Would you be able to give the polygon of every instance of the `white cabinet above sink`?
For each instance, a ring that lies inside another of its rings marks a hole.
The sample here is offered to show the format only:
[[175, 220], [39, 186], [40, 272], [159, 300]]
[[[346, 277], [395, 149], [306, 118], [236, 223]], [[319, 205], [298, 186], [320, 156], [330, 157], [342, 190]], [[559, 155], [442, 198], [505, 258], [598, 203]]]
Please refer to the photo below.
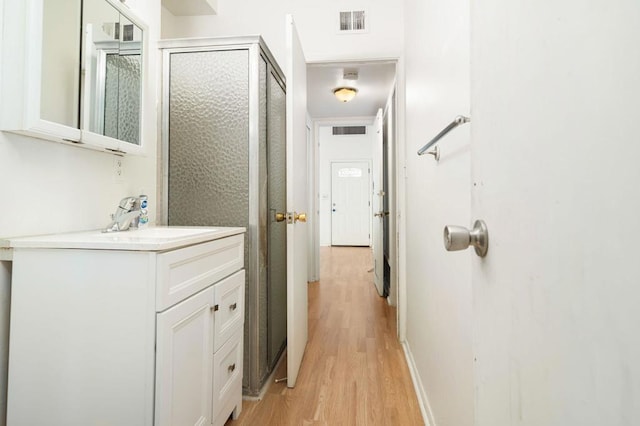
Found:
[[121, 155], [128, 154], [147, 155], [143, 124], [151, 108], [146, 90], [148, 77], [149, 37], [147, 25], [137, 14], [118, 0], [22, 0], [4, 2], [0, 24], [5, 35], [0, 54], [0, 130]]

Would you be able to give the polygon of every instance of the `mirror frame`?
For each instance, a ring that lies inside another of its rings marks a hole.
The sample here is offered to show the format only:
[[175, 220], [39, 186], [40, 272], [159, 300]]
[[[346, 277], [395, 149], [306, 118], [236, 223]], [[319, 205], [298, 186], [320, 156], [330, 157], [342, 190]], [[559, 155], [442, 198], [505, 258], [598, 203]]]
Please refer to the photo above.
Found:
[[[138, 27], [142, 32], [141, 51], [141, 76], [140, 99], [140, 112], [139, 145], [100, 134], [89, 130], [89, 124], [90, 120], [83, 119], [81, 126], [81, 138], [82, 142], [96, 146], [118, 154], [126, 154], [124, 153], [146, 155], [146, 146], [144, 136], [144, 115], [146, 104], [145, 88], [147, 81], [148, 69], [149, 45], [148, 41], [149, 37], [148, 31], [148, 27], [145, 22], [136, 15], [133, 11], [117, 0], [101, 0], [111, 5], [116, 11]], [[81, 110], [81, 117], [86, 118], [93, 112], [91, 108], [91, 95], [85, 88], [91, 87], [90, 82], [91, 74], [84, 72], [87, 68], [87, 62], [91, 60], [85, 56], [82, 65], [83, 71], [83, 82], [81, 90], [82, 105]], [[87, 44], [90, 40], [86, 38], [82, 48], [85, 53], [89, 47]], [[83, 35], [87, 29], [82, 28]]]

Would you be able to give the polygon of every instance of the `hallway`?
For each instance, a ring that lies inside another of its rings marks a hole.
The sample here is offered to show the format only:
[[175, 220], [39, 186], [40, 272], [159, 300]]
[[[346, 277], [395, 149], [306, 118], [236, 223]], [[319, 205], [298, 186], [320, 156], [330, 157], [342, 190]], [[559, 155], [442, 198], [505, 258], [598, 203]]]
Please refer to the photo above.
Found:
[[[349, 247], [321, 247], [321, 281], [309, 284], [309, 339], [296, 387], [288, 390], [285, 383], [272, 384], [261, 402], [244, 401], [242, 414], [238, 420], [226, 422], [226, 426], [253, 425], [382, 425], [423, 425], [417, 399], [402, 349], [396, 337], [396, 309], [388, 306], [385, 299], [378, 296], [372, 281], [370, 248]], [[276, 377], [286, 377], [286, 359], [278, 367]]]

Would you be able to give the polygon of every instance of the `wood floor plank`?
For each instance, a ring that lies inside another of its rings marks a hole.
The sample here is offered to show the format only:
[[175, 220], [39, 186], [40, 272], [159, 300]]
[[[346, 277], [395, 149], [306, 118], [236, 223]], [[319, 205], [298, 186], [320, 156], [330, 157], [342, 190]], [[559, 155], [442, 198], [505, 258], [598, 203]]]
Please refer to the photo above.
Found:
[[[229, 420], [225, 426], [277, 426], [324, 425], [403, 426], [424, 425], [407, 364], [396, 334], [396, 309], [389, 306], [384, 298], [379, 297], [373, 282], [371, 251], [367, 248], [343, 247], [322, 247], [321, 252], [321, 281], [309, 284], [309, 339], [295, 388], [290, 390], [285, 383], [272, 384], [261, 401], [244, 401], [242, 413], [237, 420]], [[279, 365], [276, 377], [286, 377], [286, 359]]]

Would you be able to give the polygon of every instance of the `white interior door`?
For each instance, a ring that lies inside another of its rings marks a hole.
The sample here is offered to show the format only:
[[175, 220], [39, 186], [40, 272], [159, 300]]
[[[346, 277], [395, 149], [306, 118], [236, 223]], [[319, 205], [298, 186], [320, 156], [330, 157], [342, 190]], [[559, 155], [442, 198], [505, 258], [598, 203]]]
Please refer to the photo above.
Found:
[[380, 296], [383, 296], [384, 276], [383, 224], [384, 216], [383, 195], [383, 157], [382, 153], [383, 145], [383, 121], [382, 109], [379, 109], [376, 116], [375, 125], [376, 132], [374, 137], [373, 154], [373, 162], [372, 166], [373, 172], [372, 181], [373, 181], [371, 198], [373, 215], [372, 222], [372, 247], [374, 266], [374, 283]]
[[[640, 425], [640, 309], [640, 278], [638, 237], [633, 224], [638, 223], [640, 170], [637, 117], [640, 112], [640, 55], [628, 53], [638, 49], [640, 8], [637, 2], [596, 2], [583, 9], [578, 2], [569, 2], [553, 12], [541, 2], [524, 5], [505, 0], [472, 9], [472, 118], [471, 169], [472, 219], [485, 219], [489, 233], [488, 255], [482, 260], [470, 252], [472, 267], [476, 425]], [[544, 42], [550, 33], [554, 43]], [[504, 26], [495, 22], [520, 24]]]
[[356, 162], [331, 162], [332, 196], [331, 205], [332, 213], [331, 217], [332, 245], [355, 246], [370, 246], [370, 171], [369, 162], [363, 161]]
[[294, 220], [295, 214], [306, 213], [307, 204], [307, 136], [306, 115], [307, 111], [306, 98], [306, 62], [292, 16], [286, 15], [287, 53], [286, 79], [287, 83], [286, 104], [287, 129], [286, 133], [287, 201], [287, 209], [292, 219], [287, 224], [287, 386], [294, 388], [308, 339], [307, 318], [308, 303], [307, 298], [307, 230], [303, 221]]

